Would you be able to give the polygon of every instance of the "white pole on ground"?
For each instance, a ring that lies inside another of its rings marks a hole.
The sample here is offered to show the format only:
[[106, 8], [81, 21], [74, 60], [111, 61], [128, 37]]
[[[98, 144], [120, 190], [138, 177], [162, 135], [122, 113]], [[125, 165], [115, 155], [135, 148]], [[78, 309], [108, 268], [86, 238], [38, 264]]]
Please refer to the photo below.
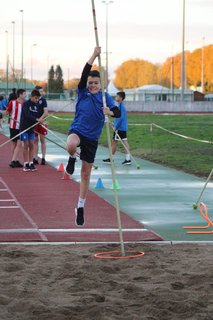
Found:
[[213, 174], [213, 167], [207, 179], [201, 192], [195, 204], [193, 204], [193, 208], [196, 209], [197, 209], [198, 205], [199, 202], [205, 189], [206, 189], [208, 183], [211, 178], [211, 177]]
[[110, 126], [115, 133], [117, 137], [122, 144], [125, 149], [130, 156], [134, 163], [137, 169], [140, 169], [140, 166], [136, 161], [130, 152], [130, 151], [127, 146], [126, 146], [121, 138], [118, 133], [117, 130], [116, 131], [114, 127], [111, 122], [110, 124], [109, 122]]
[[[111, 163], [112, 178], [113, 184], [114, 193], [115, 203], [117, 218], [117, 222], [118, 224], [120, 241], [121, 249], [122, 256], [125, 256], [124, 244], [123, 240], [123, 236], [121, 223], [119, 206], [117, 189], [116, 188], [115, 171], [114, 164], [112, 160], [112, 152], [111, 141], [109, 125], [109, 121], [108, 116], [105, 116], [106, 128], [108, 144], [109, 152]], [[96, 46], [99, 47], [99, 43], [97, 26], [96, 17], [95, 7], [94, 0], [91, 0], [92, 6], [93, 17], [95, 36], [96, 42]], [[99, 54], [98, 59], [99, 67], [101, 83], [103, 106], [106, 107], [106, 99], [104, 89], [104, 84], [101, 66], [101, 58]]]

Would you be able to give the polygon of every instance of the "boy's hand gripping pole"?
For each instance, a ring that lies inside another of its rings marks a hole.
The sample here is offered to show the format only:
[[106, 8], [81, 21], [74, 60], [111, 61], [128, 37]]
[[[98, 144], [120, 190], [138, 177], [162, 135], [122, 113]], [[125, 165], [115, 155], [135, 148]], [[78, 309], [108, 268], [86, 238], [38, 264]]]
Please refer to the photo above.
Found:
[[[114, 164], [112, 158], [112, 151], [110, 133], [109, 124], [109, 120], [107, 115], [105, 115], [106, 129], [107, 133], [107, 137], [109, 152], [111, 163], [112, 178], [113, 184], [116, 212], [117, 216], [117, 220], [119, 231], [120, 242], [121, 248], [121, 252], [122, 256], [125, 256], [125, 252], [124, 248], [123, 237], [121, 222], [120, 215], [118, 198], [118, 194], [116, 188], [115, 171]], [[102, 96], [103, 102], [103, 106], [106, 107], [106, 98], [104, 88], [103, 76], [102, 72], [101, 63], [101, 58], [99, 54], [98, 59], [100, 76], [101, 84]], [[91, 0], [92, 6], [93, 17], [95, 36], [96, 42], [96, 46], [99, 47], [99, 43], [97, 25], [95, 7], [94, 0]]]

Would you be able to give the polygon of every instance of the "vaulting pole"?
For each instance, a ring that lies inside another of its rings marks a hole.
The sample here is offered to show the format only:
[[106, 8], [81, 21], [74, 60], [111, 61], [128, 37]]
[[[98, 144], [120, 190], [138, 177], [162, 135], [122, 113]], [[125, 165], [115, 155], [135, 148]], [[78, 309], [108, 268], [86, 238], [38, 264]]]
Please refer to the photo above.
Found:
[[[107, 115], [105, 115], [105, 119], [107, 136], [108, 146], [109, 150], [109, 154], [111, 162], [112, 179], [113, 183], [114, 194], [116, 211], [117, 217], [117, 222], [118, 224], [120, 241], [121, 249], [122, 256], [125, 256], [124, 244], [123, 240], [123, 236], [121, 223], [119, 205], [118, 199], [118, 195], [116, 187], [115, 171], [114, 164], [112, 160], [112, 150], [110, 132], [109, 124], [109, 120]], [[99, 54], [98, 59], [99, 67], [101, 83], [102, 96], [103, 102], [103, 106], [106, 107], [106, 98], [104, 88], [104, 84], [102, 71], [101, 64], [101, 58]], [[94, 0], [91, 0], [92, 6], [93, 17], [95, 36], [96, 42], [96, 46], [99, 47], [98, 31], [97, 26], [96, 16]]]

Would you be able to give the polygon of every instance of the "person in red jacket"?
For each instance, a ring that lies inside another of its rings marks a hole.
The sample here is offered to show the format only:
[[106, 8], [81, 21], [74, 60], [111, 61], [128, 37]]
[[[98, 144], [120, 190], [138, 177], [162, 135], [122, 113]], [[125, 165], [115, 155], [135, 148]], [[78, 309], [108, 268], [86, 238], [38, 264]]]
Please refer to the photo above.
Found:
[[14, 138], [14, 137], [18, 135], [20, 131], [20, 121], [22, 109], [24, 103], [26, 98], [26, 92], [24, 89], [21, 89], [17, 90], [17, 99], [15, 100], [11, 100], [5, 112], [7, 114], [9, 114], [9, 119], [10, 139], [15, 138], [12, 140], [12, 160], [10, 164], [8, 165], [12, 168], [23, 167], [23, 166], [18, 159], [19, 159], [20, 152], [22, 148], [22, 144], [19, 135], [18, 137]]

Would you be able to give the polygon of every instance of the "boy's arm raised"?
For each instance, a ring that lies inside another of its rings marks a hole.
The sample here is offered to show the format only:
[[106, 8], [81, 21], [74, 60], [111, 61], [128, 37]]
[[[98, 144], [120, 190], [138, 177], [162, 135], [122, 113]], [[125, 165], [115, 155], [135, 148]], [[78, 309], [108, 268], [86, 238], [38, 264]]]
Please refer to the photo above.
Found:
[[89, 59], [84, 68], [82, 72], [80, 81], [78, 85], [78, 89], [82, 89], [86, 88], [87, 80], [89, 73], [91, 69], [93, 63], [98, 55], [100, 55], [101, 51], [100, 47], [95, 47], [94, 51], [92, 55]]

